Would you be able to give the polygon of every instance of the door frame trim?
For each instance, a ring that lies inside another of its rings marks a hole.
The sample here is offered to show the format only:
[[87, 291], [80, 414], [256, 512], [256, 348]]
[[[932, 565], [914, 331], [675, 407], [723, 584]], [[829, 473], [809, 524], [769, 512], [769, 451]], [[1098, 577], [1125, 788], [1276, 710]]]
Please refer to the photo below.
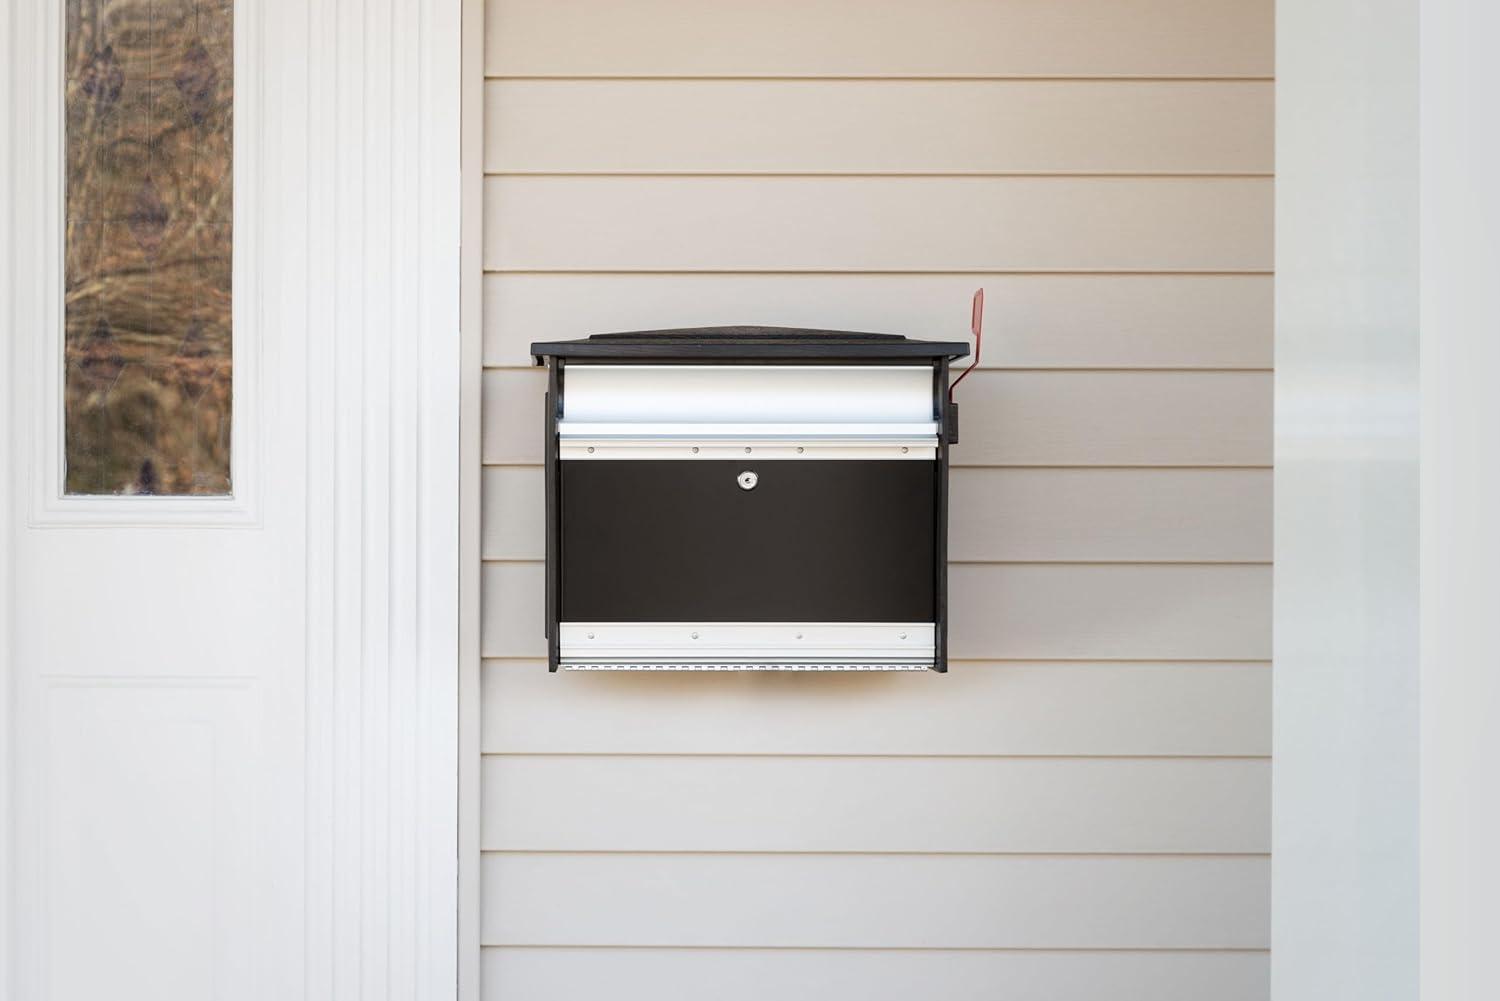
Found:
[[460, 313], [461, 0], [311, 4], [288, 2], [287, 16], [306, 25], [305, 49], [291, 65], [307, 75], [310, 97], [304, 173], [315, 180], [301, 196], [307, 233], [308, 499], [308, 874], [307, 997], [337, 1001], [383, 996], [452, 1001], [457, 991], [459, 647]]
[[483, 467], [482, 462], [484, 177], [486, 0], [461, 0], [460, 163], [460, 196], [463, 208], [460, 221], [460, 362], [459, 467], [459, 581], [458, 796], [457, 1001], [480, 1001], [482, 941], [481, 858], [482, 615], [481, 586], [483, 572], [481, 529]]

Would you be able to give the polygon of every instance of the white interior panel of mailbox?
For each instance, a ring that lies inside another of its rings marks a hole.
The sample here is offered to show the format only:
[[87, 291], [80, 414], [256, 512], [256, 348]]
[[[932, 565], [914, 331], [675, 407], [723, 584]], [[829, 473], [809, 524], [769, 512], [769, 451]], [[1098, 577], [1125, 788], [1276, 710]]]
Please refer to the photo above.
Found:
[[935, 434], [932, 366], [740, 365], [608, 365], [573, 363], [566, 366], [561, 430], [575, 423], [612, 424], [670, 424], [843, 425], [855, 434], [859, 425], [920, 425]]

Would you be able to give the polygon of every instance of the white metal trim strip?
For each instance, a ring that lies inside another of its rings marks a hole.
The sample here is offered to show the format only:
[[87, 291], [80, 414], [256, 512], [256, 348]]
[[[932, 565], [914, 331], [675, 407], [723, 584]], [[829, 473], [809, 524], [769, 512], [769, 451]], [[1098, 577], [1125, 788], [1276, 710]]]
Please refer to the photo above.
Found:
[[622, 441], [607, 439], [578, 439], [562, 442], [559, 447], [559, 457], [566, 460], [677, 459], [774, 459], [797, 460], [874, 459], [935, 461], [938, 447], [931, 440], [859, 441], [820, 442], [803, 439], [796, 442], [749, 439], [726, 441], [703, 441], [656, 440]]
[[627, 661], [646, 662], [678, 661], [686, 663], [767, 662], [807, 663], [812, 662], [899, 662], [930, 661], [935, 655], [935, 625], [930, 622], [902, 623], [696, 623], [607, 623], [563, 622], [559, 628], [559, 660], [594, 663]]
[[879, 663], [763, 662], [722, 662], [700, 663], [670, 662], [565, 662], [560, 665], [563, 671], [782, 671], [903, 672], [932, 670], [934, 663], [901, 663], [887, 662]]
[[935, 420], [896, 422], [723, 422], [595, 421], [563, 420], [557, 424], [560, 439], [595, 438], [629, 439], [634, 440], [668, 438], [676, 440], [697, 439], [713, 440], [736, 439], [829, 440], [851, 438], [875, 441], [901, 440], [934, 441], [939, 428]]

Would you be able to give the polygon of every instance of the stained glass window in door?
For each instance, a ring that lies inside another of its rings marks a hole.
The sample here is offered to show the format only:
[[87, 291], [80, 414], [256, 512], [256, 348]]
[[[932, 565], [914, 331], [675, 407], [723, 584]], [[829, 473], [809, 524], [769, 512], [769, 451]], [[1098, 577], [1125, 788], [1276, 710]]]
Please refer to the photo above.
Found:
[[66, 492], [70, 494], [222, 495], [231, 493], [233, 0], [66, 0], [65, 158], [66, 184], [64, 403]]

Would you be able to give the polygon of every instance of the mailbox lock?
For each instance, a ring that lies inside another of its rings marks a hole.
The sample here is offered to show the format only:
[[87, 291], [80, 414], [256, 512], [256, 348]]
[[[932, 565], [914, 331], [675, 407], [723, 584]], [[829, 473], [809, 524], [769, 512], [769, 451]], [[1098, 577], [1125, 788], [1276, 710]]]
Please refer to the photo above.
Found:
[[746, 470], [740, 473], [737, 478], [737, 482], [740, 488], [747, 491], [754, 489], [758, 482], [758, 475], [753, 471]]

